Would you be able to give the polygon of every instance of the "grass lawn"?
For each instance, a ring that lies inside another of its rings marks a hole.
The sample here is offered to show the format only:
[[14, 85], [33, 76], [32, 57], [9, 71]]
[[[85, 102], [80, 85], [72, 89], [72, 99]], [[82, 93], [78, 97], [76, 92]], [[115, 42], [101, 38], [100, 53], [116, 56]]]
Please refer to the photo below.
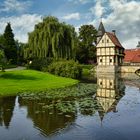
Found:
[[45, 73], [41, 72], [32, 70], [20, 70], [18, 71], [11, 71], [0, 73], [0, 95], [16, 95], [25, 91], [43, 91], [47, 89], [51, 89], [64, 87], [73, 85], [79, 82], [76, 80], [68, 78], [60, 77], [52, 75], [53, 74]]
[[93, 68], [92, 74], [95, 73], [94, 69], [94, 65], [89, 64], [91, 65], [83, 65], [85, 64], [79, 66], [83, 67], [82, 68], [82, 77], [92, 76], [91, 75], [91, 71]]

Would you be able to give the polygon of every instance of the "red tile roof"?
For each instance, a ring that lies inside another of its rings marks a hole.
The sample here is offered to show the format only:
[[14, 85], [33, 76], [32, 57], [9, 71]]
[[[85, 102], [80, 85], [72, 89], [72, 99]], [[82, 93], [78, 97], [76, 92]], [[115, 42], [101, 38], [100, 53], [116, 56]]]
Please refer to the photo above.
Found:
[[125, 50], [125, 53], [124, 62], [139, 63], [140, 63], [140, 48], [136, 48], [138, 49], [129, 49]]
[[106, 32], [106, 33], [113, 43], [118, 47], [119, 47], [123, 48], [121, 44], [116, 36], [116, 35], [113, 34], [115, 33]]

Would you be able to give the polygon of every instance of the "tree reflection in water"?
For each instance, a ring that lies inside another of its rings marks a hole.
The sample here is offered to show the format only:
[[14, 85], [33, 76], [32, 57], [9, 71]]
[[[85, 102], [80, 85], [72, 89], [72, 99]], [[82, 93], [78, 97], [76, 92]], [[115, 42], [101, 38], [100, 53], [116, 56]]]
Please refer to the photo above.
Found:
[[14, 107], [15, 105], [15, 101], [16, 97], [0, 97], [0, 126], [5, 126], [8, 130], [13, 114]]
[[77, 115], [81, 114], [82, 115], [93, 115], [97, 112], [98, 112], [101, 120], [102, 120], [106, 113], [110, 112], [111, 111], [116, 112], [116, 107], [119, 101], [122, 97], [124, 95], [124, 91], [125, 87], [123, 83], [123, 80], [117, 75], [98, 75], [97, 80], [97, 84], [98, 86], [96, 94], [90, 95], [83, 97], [83, 95], [80, 99], [80, 97], [72, 99], [62, 99], [52, 100], [45, 98], [42, 97], [44, 96], [24, 97], [19, 97], [19, 103], [21, 107], [23, 106], [27, 106], [27, 113], [28, 111], [27, 117], [32, 119], [33, 122], [35, 127], [40, 130], [43, 134], [48, 135], [50, 135], [61, 130], [62, 130], [67, 127], [71, 124], [74, 124]]
[[[71, 105], [71, 108], [75, 109], [75, 105], [73, 102], [69, 102], [67, 103], [66, 101], [62, 102], [56, 102], [50, 101], [46, 99], [41, 99], [43, 98], [38, 99], [32, 98], [34, 99], [21, 99], [20, 97], [19, 102], [21, 107], [23, 106], [27, 106], [28, 118], [31, 118], [33, 122], [35, 127], [43, 132], [43, 134], [50, 135], [55, 132], [59, 131], [59, 130], [64, 128], [73, 122], [74, 122], [75, 118], [75, 111], [69, 110], [65, 112], [61, 112], [64, 110], [61, 110], [63, 106], [65, 109], [70, 107], [68, 106]], [[60, 106], [61, 104], [61, 108], [59, 110], [58, 106]]]

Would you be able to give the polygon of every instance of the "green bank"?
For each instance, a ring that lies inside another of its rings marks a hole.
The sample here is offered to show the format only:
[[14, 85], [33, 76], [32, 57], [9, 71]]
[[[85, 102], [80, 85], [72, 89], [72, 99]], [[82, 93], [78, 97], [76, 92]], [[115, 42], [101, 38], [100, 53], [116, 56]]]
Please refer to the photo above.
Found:
[[76, 80], [68, 78], [61, 77], [55, 76], [51, 74], [37, 71], [31, 70], [22, 70], [18, 71], [14, 71], [2, 72], [0, 74], [0, 95], [16, 95], [26, 91], [35, 92], [45, 91], [47, 89], [53, 89], [65, 87], [73, 85], [78, 83], [78, 80]]

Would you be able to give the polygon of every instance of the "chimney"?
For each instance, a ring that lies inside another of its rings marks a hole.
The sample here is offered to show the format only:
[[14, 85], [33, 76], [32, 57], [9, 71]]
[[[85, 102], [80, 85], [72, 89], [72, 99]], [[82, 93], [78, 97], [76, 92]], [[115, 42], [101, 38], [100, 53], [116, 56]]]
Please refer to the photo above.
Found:
[[112, 32], [115, 36], [116, 33], [116, 30], [112, 30]]

